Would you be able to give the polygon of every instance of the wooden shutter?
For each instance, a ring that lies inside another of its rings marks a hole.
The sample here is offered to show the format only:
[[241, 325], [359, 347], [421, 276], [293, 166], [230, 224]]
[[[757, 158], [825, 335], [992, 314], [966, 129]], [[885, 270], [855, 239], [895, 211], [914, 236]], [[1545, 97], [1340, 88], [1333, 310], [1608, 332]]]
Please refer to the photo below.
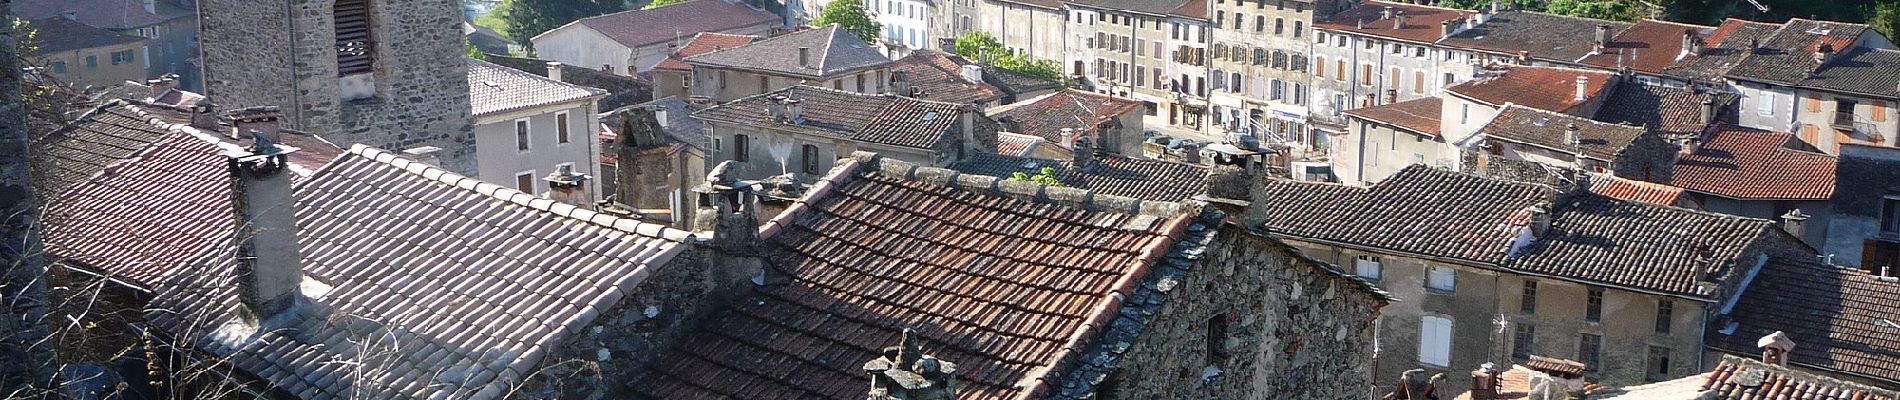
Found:
[[1870, 107], [1871, 114], [1870, 119], [1874, 122], [1885, 122], [1887, 119], [1887, 113], [1888, 107], [1885, 102], [1876, 101], [1871, 103]]
[[1821, 100], [1817, 97], [1811, 97], [1813, 96], [1807, 98], [1807, 107], [1809, 112], [1821, 112], [1822, 105], [1821, 104]]
[[372, 72], [373, 68], [373, 42], [371, 38], [369, 11], [369, 0], [337, 0], [334, 7], [334, 17], [338, 59], [338, 75], [349, 75]]

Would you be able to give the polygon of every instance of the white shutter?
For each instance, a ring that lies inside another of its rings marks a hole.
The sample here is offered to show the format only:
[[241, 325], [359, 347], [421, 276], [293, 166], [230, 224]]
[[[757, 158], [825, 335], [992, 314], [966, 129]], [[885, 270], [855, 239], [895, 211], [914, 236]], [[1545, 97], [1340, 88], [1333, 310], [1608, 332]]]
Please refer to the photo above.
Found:
[[1424, 316], [1421, 321], [1419, 355], [1419, 361], [1426, 364], [1438, 366], [1449, 366], [1449, 360], [1452, 324], [1451, 320], [1443, 317], [1433, 316]]

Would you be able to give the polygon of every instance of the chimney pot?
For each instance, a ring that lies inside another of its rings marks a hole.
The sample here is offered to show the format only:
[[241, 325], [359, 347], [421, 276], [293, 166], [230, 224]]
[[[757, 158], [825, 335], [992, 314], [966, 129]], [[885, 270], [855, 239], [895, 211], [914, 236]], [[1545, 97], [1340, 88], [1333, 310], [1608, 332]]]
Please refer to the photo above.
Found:
[[1687, 55], [1699, 55], [1702, 51], [1702, 39], [1697, 35], [1693, 29], [1685, 29], [1683, 35], [1683, 42], [1682, 47]]
[[962, 79], [969, 83], [978, 84], [982, 83], [983, 79], [983, 68], [978, 65], [964, 65], [960, 67], [960, 74]]
[[1613, 26], [1606, 24], [1599, 24], [1596, 28], [1595, 46], [1598, 52], [1600, 53], [1610, 45], [1612, 40]]
[[1395, 13], [1394, 20], [1394, 29], [1403, 29], [1405, 25], [1405, 16], [1403, 11], [1399, 11]]
[[1818, 70], [1830, 60], [1835, 50], [1831, 44], [1827, 43], [1822, 43], [1818, 45], [1813, 57], [1814, 61], [1818, 66], [1814, 67]]
[[1805, 221], [1809, 219], [1810, 217], [1797, 208], [1790, 211], [1780, 216], [1782, 220], [1782, 226], [1785, 231], [1798, 239], [1803, 237]]
[[551, 61], [546, 63], [547, 71], [547, 77], [551, 80], [562, 82], [564, 82], [563, 63], [556, 61]]
[[1716, 106], [1712, 95], [1707, 95], [1701, 102], [1699, 111], [1699, 121], [1703, 126], [1713, 124], [1717, 113]]
[[1544, 238], [1551, 227], [1552, 221], [1548, 204], [1541, 203], [1532, 206], [1530, 210], [1531, 214], [1530, 227], [1534, 236], [1538, 238]]
[[1469, 397], [1473, 400], [1497, 400], [1499, 388], [1498, 373], [1494, 364], [1488, 362], [1481, 365], [1479, 369], [1472, 372], [1473, 382]]
[[1787, 366], [1787, 358], [1796, 344], [1783, 332], [1777, 331], [1759, 339], [1757, 344], [1762, 350], [1762, 362], [1783, 367]]
[[1454, 20], [1449, 20], [1441, 22], [1441, 27], [1442, 37], [1449, 37], [1455, 33]]
[[233, 127], [230, 134], [233, 139], [241, 139], [246, 133], [257, 132], [273, 143], [281, 143], [280, 137], [281, 131], [279, 124], [284, 115], [278, 107], [272, 106], [256, 106], [226, 112], [222, 118]]

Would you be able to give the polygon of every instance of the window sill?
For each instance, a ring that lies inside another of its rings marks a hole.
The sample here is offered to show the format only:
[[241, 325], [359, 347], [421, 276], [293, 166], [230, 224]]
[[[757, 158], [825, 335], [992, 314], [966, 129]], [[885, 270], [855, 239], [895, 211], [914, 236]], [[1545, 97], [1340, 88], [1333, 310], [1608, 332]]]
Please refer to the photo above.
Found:
[[1433, 288], [1425, 288], [1425, 293], [1431, 294], [1449, 296], [1455, 295], [1456, 293], [1455, 289], [1451, 290], [1446, 290]]

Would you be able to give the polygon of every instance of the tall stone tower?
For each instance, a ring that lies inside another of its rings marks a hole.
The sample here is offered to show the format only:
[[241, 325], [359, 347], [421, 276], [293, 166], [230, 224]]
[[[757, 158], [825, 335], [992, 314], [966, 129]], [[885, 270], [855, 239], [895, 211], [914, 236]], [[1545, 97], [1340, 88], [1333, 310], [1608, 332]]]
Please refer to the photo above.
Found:
[[285, 112], [285, 127], [319, 135], [343, 146], [359, 143], [396, 151], [433, 147], [439, 150], [422, 157], [447, 169], [474, 176], [474, 139], [465, 61], [466, 47], [461, 31], [461, 6], [457, 0], [199, 0], [202, 52], [207, 91], [219, 108], [230, 109], [257, 106], [278, 106]]

